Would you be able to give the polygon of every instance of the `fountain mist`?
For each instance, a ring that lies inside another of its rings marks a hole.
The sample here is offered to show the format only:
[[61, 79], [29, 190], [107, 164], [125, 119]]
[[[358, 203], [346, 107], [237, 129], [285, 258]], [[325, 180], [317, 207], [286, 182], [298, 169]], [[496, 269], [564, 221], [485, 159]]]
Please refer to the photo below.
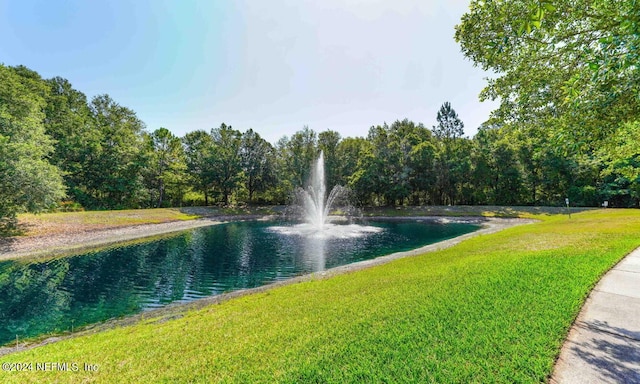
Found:
[[330, 192], [328, 197], [326, 197], [326, 187], [324, 163], [324, 156], [322, 150], [312, 169], [310, 184], [306, 189], [298, 188], [297, 195], [298, 199], [301, 203], [303, 211], [303, 217], [306, 222], [318, 229], [322, 230], [324, 226], [328, 221], [329, 214], [332, 207], [337, 198], [345, 193], [345, 188], [341, 186], [335, 186]]
[[323, 152], [312, 166], [309, 184], [306, 189], [298, 188], [295, 194], [295, 204], [288, 209], [295, 212], [305, 223], [291, 226], [274, 226], [269, 229], [284, 234], [300, 235], [311, 238], [350, 238], [363, 236], [381, 231], [380, 227], [366, 226], [353, 224], [345, 225], [338, 225], [330, 223], [330, 213], [335, 204], [346, 203], [347, 189], [339, 185], [334, 187], [327, 196]]

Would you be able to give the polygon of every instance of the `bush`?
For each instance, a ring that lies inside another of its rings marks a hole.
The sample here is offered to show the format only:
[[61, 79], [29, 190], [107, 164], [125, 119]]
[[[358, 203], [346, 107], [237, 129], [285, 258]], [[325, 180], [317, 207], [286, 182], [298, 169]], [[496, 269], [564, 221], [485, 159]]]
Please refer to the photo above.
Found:
[[63, 201], [58, 203], [59, 204], [50, 211], [55, 212], [80, 212], [85, 210], [83, 206], [79, 203], [74, 201]]

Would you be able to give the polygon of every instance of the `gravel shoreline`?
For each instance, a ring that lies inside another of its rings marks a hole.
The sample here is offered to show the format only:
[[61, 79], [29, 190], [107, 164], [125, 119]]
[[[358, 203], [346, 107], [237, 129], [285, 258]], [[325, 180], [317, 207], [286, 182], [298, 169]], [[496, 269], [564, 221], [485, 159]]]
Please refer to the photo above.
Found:
[[222, 218], [204, 218], [192, 220], [170, 222], [155, 224], [148, 224], [111, 228], [73, 231], [68, 233], [51, 235], [16, 237], [4, 239], [0, 243], [0, 261], [4, 260], [27, 257], [52, 256], [88, 250], [95, 248], [112, 245], [117, 243], [149, 237], [163, 235], [221, 223], [226, 221]]

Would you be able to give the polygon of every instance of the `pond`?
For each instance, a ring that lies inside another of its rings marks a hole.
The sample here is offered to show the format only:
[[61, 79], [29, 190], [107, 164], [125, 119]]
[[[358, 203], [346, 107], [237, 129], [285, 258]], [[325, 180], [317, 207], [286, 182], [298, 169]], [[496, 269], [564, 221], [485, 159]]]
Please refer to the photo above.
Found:
[[162, 239], [138, 244], [111, 248], [79, 255], [32, 262], [13, 260], [0, 263], [0, 345], [20, 339], [70, 330], [82, 326], [165, 306], [170, 303], [191, 301], [235, 290], [255, 287], [305, 274], [401, 251], [409, 250], [474, 231], [479, 225], [454, 223], [445, 225], [431, 222], [401, 221], [374, 222], [367, 225], [379, 228], [379, 233], [366, 233], [359, 237], [335, 237], [327, 239], [289, 234], [274, 230], [274, 222], [253, 221], [229, 223], [195, 229]]

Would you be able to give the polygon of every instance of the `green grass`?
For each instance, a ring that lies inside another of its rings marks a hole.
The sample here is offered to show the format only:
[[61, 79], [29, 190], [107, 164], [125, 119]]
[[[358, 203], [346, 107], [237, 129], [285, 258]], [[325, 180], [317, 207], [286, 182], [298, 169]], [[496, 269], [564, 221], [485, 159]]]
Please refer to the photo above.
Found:
[[[532, 217], [542, 215], [562, 215], [568, 212], [566, 207], [515, 206], [470, 206], [466, 205], [452, 206], [439, 206], [409, 206], [387, 207], [371, 207], [363, 209], [363, 216], [474, 216], [497, 217]], [[584, 208], [570, 207], [571, 214], [594, 208]]]
[[[184, 317], [163, 322], [148, 318], [138, 324], [71, 339], [0, 358], [0, 362], [33, 362], [34, 372], [0, 372], [0, 382], [204, 382], [324, 382], [331, 383], [354, 382], [465, 382], [539, 382], [547, 380], [566, 334], [588, 293], [600, 277], [629, 251], [640, 245], [640, 210], [597, 210], [566, 216], [541, 216], [543, 222], [512, 228], [495, 234], [476, 237], [446, 250], [399, 260], [380, 266], [327, 279], [299, 283], [235, 299], [186, 313]], [[98, 364], [98, 372], [35, 372], [37, 362], [69, 362]]]
[[185, 213], [180, 208], [159, 208], [155, 209], [114, 210], [106, 211], [93, 211], [71, 212], [46, 213], [37, 215], [31, 214], [20, 215], [18, 219], [36, 219], [56, 223], [70, 221], [68, 220], [92, 224], [130, 225], [152, 223], [158, 223], [179, 220], [188, 220], [196, 218], [197, 216]]
[[232, 206], [228, 207], [206, 206], [208, 207], [200, 206], [194, 207], [185, 207], [181, 209], [184, 212], [206, 216], [216, 217], [221, 216], [232, 216], [237, 215], [241, 216], [246, 215], [268, 215], [277, 214], [281, 212], [284, 206]]

